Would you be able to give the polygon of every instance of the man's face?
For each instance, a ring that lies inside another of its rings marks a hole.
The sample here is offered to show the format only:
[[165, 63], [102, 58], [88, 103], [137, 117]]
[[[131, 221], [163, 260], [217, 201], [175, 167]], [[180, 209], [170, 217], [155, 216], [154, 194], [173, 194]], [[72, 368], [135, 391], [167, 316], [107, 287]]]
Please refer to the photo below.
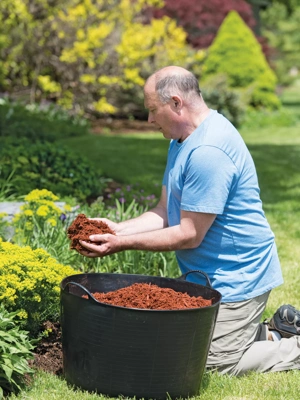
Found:
[[144, 92], [145, 98], [145, 106], [148, 110], [148, 122], [155, 125], [155, 127], [161, 131], [166, 139], [176, 139], [177, 137], [178, 124], [177, 119], [177, 115], [172, 108], [171, 102], [166, 104], [162, 104], [157, 95], [154, 89], [153, 85], [147, 85]]

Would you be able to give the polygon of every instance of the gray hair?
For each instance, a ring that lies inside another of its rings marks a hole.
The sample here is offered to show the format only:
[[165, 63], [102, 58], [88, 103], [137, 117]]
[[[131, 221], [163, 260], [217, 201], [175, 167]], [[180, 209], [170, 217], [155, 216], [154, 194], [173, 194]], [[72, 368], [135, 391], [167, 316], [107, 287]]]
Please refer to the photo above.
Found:
[[197, 78], [191, 73], [186, 74], [178, 74], [166, 76], [160, 79], [158, 75], [158, 77], [155, 88], [159, 98], [162, 103], [165, 104], [169, 102], [172, 97], [177, 94], [180, 94], [183, 98], [188, 99], [191, 95], [194, 96], [201, 97], [201, 92]]

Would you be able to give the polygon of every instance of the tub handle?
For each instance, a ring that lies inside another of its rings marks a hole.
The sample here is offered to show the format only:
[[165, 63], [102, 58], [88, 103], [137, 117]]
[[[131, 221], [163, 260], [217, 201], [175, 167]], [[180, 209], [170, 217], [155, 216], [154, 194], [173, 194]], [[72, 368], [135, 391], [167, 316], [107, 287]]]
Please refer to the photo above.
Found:
[[[82, 285], [76, 282], [72, 281], [69, 282], [68, 281], [64, 287], [64, 290], [66, 290], [67, 286], [72, 285], [74, 285], [82, 289], [88, 296], [88, 297], [98, 303], [99, 303], [89, 290]], [[69, 293], [69, 288], [68, 286], [67, 292]]]
[[200, 270], [193, 270], [189, 271], [178, 278], [175, 278], [179, 280], [183, 280], [185, 281], [187, 276], [192, 273], [199, 273], [203, 275], [206, 279], [207, 283], [206, 281], [206, 286], [210, 287], [211, 289], [212, 287], [212, 285], [210, 280], [207, 274], [204, 272]]

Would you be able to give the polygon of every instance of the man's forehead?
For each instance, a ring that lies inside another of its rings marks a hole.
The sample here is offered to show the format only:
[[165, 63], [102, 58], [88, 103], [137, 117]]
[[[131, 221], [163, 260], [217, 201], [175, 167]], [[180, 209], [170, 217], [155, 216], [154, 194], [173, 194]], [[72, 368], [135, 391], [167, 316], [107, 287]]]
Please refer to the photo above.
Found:
[[146, 108], [152, 103], [156, 102], [157, 96], [155, 90], [149, 87], [145, 87], [144, 92], [144, 104]]

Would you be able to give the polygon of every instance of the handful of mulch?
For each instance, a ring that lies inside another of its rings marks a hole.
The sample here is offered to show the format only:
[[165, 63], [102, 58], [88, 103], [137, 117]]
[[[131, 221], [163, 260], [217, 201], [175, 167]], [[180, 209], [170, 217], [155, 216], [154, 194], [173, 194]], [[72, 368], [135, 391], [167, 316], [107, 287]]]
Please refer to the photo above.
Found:
[[[155, 284], [141, 283], [136, 283], [130, 286], [106, 293], [102, 293], [98, 292], [92, 293], [96, 300], [103, 303], [130, 308], [161, 310], [173, 310], [208, 307], [212, 305], [212, 299], [205, 299], [201, 296], [195, 297], [182, 292], [178, 292], [170, 288], [161, 288]], [[88, 295], [83, 295], [82, 298], [88, 298]]]
[[79, 214], [69, 227], [67, 231], [68, 237], [71, 241], [70, 249], [89, 251], [78, 242], [81, 240], [91, 243], [97, 244], [97, 242], [91, 242], [88, 237], [93, 234], [104, 234], [108, 233], [111, 234], [115, 234], [108, 226], [104, 221], [89, 220], [84, 214]]

